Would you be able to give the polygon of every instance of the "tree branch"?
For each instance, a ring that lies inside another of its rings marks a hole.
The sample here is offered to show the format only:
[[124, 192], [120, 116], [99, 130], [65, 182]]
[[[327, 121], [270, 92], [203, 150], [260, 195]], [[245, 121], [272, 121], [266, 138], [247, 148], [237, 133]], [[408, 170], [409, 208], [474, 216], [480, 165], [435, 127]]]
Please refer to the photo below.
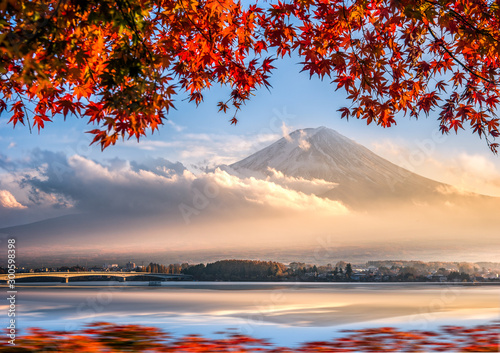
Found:
[[439, 42], [440, 47], [444, 49], [451, 58], [464, 69], [478, 78], [493, 85], [497, 85], [497, 83], [480, 75], [471, 69], [469, 68], [454, 56], [448, 48], [443, 44], [442, 45], [442, 40], [437, 38], [437, 37], [430, 27], [431, 26], [427, 25], [427, 28], [436, 41], [437, 42]]
[[[496, 38], [489, 32], [485, 30], [477, 28], [477, 27], [472, 24], [465, 18], [460, 14], [453, 10], [448, 8], [444, 8], [448, 11], [453, 14], [454, 17], [456, 18], [465, 25], [471, 29], [475, 31], [485, 35], [497, 42], [500, 42], [497, 38]], [[428, 0], [423, 0], [426, 2], [433, 5], [443, 7], [442, 5], [436, 2]]]

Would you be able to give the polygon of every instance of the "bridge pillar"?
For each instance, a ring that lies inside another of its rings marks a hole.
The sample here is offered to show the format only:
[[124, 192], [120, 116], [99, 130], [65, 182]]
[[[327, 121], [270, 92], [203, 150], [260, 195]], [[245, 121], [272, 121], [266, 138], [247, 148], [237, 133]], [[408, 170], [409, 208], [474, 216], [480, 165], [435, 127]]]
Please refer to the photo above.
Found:
[[122, 280], [122, 282], [126, 282], [126, 277], [123, 277]]
[[69, 282], [69, 278], [67, 277], [65, 277], [62, 281], [62, 283], [68, 283]]

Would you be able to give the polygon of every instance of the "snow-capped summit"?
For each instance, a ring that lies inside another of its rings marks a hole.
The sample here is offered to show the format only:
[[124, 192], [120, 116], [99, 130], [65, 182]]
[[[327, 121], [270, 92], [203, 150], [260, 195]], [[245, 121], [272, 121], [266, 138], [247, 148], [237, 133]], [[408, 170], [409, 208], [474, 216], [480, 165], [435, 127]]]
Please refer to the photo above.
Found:
[[399, 168], [381, 158], [362, 146], [331, 129], [324, 127], [297, 130], [266, 148], [232, 165], [234, 169], [239, 170], [246, 169], [258, 171], [266, 171], [269, 167], [281, 171], [286, 175], [298, 177], [323, 179], [329, 181], [338, 182], [345, 179], [349, 180], [364, 179], [378, 179], [389, 175], [387, 169]]
[[447, 187], [447, 185], [425, 178], [400, 167], [382, 158], [361, 145], [331, 129], [323, 127], [296, 130], [273, 144], [230, 166], [239, 173], [249, 175], [256, 172], [263, 173], [269, 173], [269, 168], [283, 172], [286, 176], [301, 177], [307, 179], [321, 179], [339, 184], [338, 186], [323, 195], [334, 199], [338, 199], [348, 204], [355, 205], [370, 201], [399, 198], [412, 200], [424, 198], [434, 197], [439, 187]]

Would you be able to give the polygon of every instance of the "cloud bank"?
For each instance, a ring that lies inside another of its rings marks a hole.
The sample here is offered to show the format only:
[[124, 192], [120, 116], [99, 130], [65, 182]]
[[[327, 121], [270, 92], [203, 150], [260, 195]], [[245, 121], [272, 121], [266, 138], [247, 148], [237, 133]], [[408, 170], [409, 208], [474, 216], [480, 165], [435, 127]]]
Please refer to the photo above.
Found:
[[347, 214], [348, 210], [339, 202], [322, 198], [315, 195], [335, 187], [336, 184], [319, 180], [310, 180], [288, 177], [276, 171], [271, 171], [271, 175], [259, 178], [231, 174], [218, 168], [213, 171], [196, 175], [189, 171], [180, 163], [173, 163], [161, 158], [138, 162], [115, 159], [104, 162], [98, 162], [79, 155], [67, 156], [61, 153], [35, 150], [26, 162], [17, 164], [15, 168], [3, 174], [10, 181], [9, 185], [21, 196], [16, 199], [9, 190], [0, 191], [0, 202], [3, 207], [23, 209], [27, 212], [34, 213], [49, 209], [55, 211], [59, 210], [61, 214], [83, 212], [105, 214], [118, 214], [130, 216], [142, 216], [161, 215], [190, 222], [194, 216], [208, 217], [223, 212], [239, 217], [246, 212], [269, 214], [298, 211], [337, 215]]

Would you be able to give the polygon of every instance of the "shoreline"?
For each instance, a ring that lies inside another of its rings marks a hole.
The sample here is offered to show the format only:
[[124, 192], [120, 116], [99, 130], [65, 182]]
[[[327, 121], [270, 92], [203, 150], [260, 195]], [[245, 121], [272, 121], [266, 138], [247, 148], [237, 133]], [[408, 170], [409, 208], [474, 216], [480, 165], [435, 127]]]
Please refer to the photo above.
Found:
[[[323, 288], [332, 287], [337, 288], [348, 287], [352, 288], [361, 287], [399, 287], [412, 288], [439, 287], [495, 287], [500, 286], [500, 282], [253, 282], [247, 281], [243, 282], [221, 281], [165, 281], [151, 286], [148, 281], [131, 281], [127, 282], [111, 281], [79, 281], [70, 283], [52, 282], [35, 282], [17, 283], [16, 288], [32, 288], [100, 288], [106, 287], [129, 288], [166, 288], [170, 287], [192, 289], [211, 289], [207, 287], [221, 288], [226, 287], [249, 289], [245, 287], [261, 287], [253, 289], [276, 289], [276, 287], [291, 288]], [[5, 284], [1, 284], [0, 287], [6, 289], [9, 287]]]

